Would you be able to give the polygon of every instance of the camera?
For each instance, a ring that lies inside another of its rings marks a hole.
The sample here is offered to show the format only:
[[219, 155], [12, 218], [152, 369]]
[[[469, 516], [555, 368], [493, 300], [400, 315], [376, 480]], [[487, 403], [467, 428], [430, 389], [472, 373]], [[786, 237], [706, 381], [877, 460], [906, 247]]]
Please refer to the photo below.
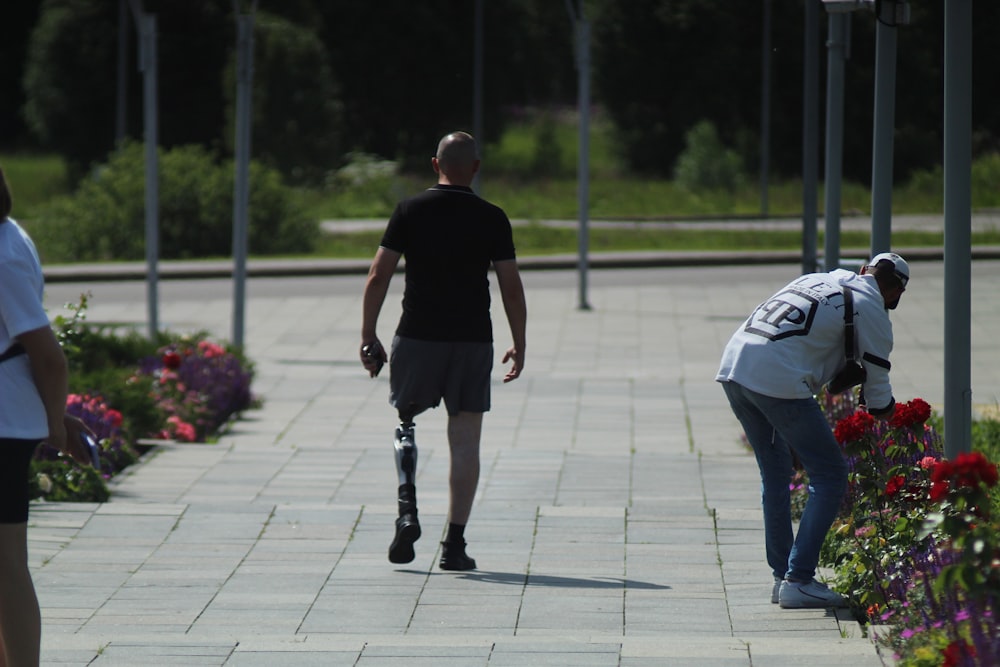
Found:
[[827, 385], [827, 391], [831, 394], [838, 394], [848, 389], [863, 383], [867, 377], [867, 373], [863, 366], [856, 361], [851, 360], [841, 369]]
[[373, 376], [378, 376], [384, 364], [381, 354], [382, 350], [381, 346], [378, 342], [374, 342], [362, 347], [362, 352], [367, 359], [371, 360], [374, 364]]
[[99, 449], [97, 442], [92, 436], [84, 431], [80, 431], [80, 440], [83, 445], [88, 451], [91, 458], [91, 465], [96, 471], [100, 472], [101, 468]]

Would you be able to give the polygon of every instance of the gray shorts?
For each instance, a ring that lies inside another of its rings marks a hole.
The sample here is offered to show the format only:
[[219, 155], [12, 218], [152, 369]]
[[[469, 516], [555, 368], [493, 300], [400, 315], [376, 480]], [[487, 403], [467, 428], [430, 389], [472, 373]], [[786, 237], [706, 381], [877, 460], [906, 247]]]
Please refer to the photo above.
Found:
[[449, 416], [464, 411], [482, 413], [490, 409], [490, 379], [493, 363], [493, 343], [426, 341], [395, 336], [392, 342], [390, 358], [390, 404], [399, 410], [408, 409], [415, 415], [429, 408], [437, 407], [443, 397]]

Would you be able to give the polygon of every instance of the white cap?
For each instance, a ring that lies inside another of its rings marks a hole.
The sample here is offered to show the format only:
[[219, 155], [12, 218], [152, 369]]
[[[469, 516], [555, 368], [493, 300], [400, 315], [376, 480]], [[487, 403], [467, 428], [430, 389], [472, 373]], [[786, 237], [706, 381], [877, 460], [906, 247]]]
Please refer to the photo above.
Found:
[[904, 287], [907, 285], [910, 274], [907, 262], [898, 254], [890, 252], [886, 252], [875, 255], [867, 265], [873, 269], [880, 261], [885, 260], [892, 262], [894, 266], [896, 276], [900, 279]]

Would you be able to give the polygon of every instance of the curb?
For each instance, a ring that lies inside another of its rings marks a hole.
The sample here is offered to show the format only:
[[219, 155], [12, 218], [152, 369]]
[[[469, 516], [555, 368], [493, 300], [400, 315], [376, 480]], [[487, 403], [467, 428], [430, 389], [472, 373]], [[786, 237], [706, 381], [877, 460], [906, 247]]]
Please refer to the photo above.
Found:
[[[801, 251], [725, 252], [641, 251], [637, 252], [591, 253], [588, 257], [588, 267], [594, 269], [658, 268], [708, 266], [727, 266], [802, 263]], [[366, 275], [370, 266], [370, 259], [258, 259], [247, 262], [246, 273], [248, 277], [285, 277], [310, 276]], [[53, 265], [43, 269], [46, 282], [130, 281], [147, 280], [147, 265], [143, 262]], [[157, 266], [157, 280], [194, 280], [233, 277], [233, 265], [228, 260], [209, 261], [160, 261]], [[566, 270], [579, 268], [579, 257], [575, 254], [518, 257], [518, 265], [521, 270]], [[895, 249], [909, 261], [941, 261], [944, 257], [943, 248], [926, 248]], [[978, 246], [971, 249], [971, 260], [1000, 259], [1000, 246]], [[864, 261], [867, 251], [854, 249], [845, 252], [859, 259], [842, 258], [841, 264], [847, 266]]]

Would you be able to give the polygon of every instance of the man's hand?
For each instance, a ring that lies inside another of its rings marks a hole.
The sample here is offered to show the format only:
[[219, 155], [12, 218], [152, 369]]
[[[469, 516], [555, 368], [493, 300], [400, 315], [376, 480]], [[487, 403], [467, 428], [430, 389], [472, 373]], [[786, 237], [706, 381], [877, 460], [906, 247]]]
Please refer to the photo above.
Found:
[[503, 381], [505, 383], [515, 380], [520, 376], [524, 366], [524, 352], [519, 350], [514, 347], [510, 347], [505, 353], [502, 360], [502, 364], [512, 360], [512, 366], [509, 371], [505, 374]]
[[368, 341], [363, 340], [360, 350], [360, 358], [362, 364], [372, 378], [377, 376], [385, 363], [388, 359], [383, 346], [376, 337]]

